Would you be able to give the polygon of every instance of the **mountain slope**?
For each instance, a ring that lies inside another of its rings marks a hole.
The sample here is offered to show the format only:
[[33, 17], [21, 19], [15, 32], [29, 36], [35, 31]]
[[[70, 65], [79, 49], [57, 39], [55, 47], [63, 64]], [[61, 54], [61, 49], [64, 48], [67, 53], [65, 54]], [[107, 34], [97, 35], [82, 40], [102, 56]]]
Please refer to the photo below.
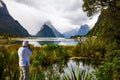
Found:
[[55, 35], [51, 28], [45, 24], [44, 24], [42, 29], [38, 32], [36, 36], [39, 37], [55, 37]]
[[64, 37], [61, 33], [54, 28], [54, 26], [52, 26], [52, 24], [48, 21], [49, 22], [45, 22], [41, 29], [36, 35], [36, 37]]
[[109, 9], [111, 8], [103, 10], [100, 16], [99, 17], [97, 22], [93, 28], [88, 34], [88, 35], [92, 36], [96, 36], [100, 37], [105, 40], [108, 44], [108, 41], [110, 43], [116, 41], [118, 43], [120, 43], [120, 34], [119, 36], [120, 30], [120, 10], [115, 10], [114, 12], [114, 9]]
[[90, 27], [86, 24], [85, 25], [81, 25], [79, 29], [78, 28], [74, 29], [71, 30], [63, 33], [64, 36], [68, 38], [70, 38], [72, 36], [78, 36], [76, 35], [84, 36], [90, 31]]
[[23, 37], [24, 36], [29, 36], [28, 32], [26, 32], [28, 31], [24, 29], [23, 26], [20, 25], [18, 21], [14, 20], [12, 16], [10, 15], [4, 2], [2, 1], [0, 1], [0, 34], [10, 34], [11, 35]]
[[83, 36], [84, 36], [90, 31], [90, 27], [86, 24], [84, 25], [82, 25], [78, 32], [78, 35]]
[[66, 38], [70, 38], [72, 36], [78, 35], [78, 30], [80, 29], [77, 28], [75, 29], [73, 29], [69, 31], [63, 33], [63, 34]]

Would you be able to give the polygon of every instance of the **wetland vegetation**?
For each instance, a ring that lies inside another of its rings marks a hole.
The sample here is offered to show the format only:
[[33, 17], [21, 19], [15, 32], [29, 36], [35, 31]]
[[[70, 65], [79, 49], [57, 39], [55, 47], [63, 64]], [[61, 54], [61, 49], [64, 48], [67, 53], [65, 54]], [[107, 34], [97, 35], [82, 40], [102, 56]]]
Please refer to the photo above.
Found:
[[[78, 45], [72, 46], [68, 46], [52, 44], [47, 44], [40, 47], [37, 47], [31, 46], [32, 51], [33, 49], [33, 54], [31, 57], [30, 76], [30, 80], [47, 80], [45, 79], [52, 80], [97, 80], [118, 80], [120, 76], [118, 75], [120, 74], [119, 71], [120, 68], [118, 64], [119, 64], [120, 60], [120, 50], [114, 50], [118, 48], [117, 47], [115, 42], [110, 44], [111, 45], [106, 45], [104, 41], [94, 37], [90, 37], [85, 40], [85, 42], [81, 43], [76, 44]], [[18, 55], [17, 51], [21, 44], [4, 44], [0, 45], [0, 72], [1, 76], [0, 79], [3, 80], [15, 80], [19, 78], [19, 72], [18, 59]], [[64, 68], [70, 59], [75, 59], [73, 60], [81, 61], [85, 64], [90, 64], [94, 65], [95, 69], [96, 70], [90, 73], [89, 74], [88, 70], [81, 70], [79, 67], [76, 74], [75, 69], [71, 67], [70, 71], [70, 75], [69, 73], [64, 73]], [[53, 67], [55, 65], [53, 64], [57, 64], [58, 65], [57, 70]], [[59, 70], [59, 74], [58, 72]]]

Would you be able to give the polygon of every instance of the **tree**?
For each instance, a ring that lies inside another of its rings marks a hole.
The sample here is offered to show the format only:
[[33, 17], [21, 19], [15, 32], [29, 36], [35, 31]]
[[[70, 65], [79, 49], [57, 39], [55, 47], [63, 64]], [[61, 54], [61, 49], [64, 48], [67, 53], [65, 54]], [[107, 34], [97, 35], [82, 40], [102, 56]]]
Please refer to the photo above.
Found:
[[83, 2], [84, 2], [82, 7], [83, 9], [83, 11], [87, 12], [87, 14], [89, 17], [93, 15], [95, 13], [102, 10], [102, 9], [107, 8], [114, 8], [114, 11], [120, 10], [120, 0], [83, 0]]
[[120, 23], [119, 25], [120, 17], [120, 0], [83, 0], [83, 3], [84, 1], [82, 8], [83, 6], [83, 9], [87, 14], [89, 17], [94, 15], [96, 12], [101, 11], [101, 13], [99, 17], [98, 16], [98, 20], [94, 27], [89, 31], [87, 35], [92, 36], [94, 36], [101, 37], [105, 42], [110, 43], [115, 41], [116, 43], [120, 44], [120, 38], [119, 40], [120, 36], [119, 34], [120, 32]]

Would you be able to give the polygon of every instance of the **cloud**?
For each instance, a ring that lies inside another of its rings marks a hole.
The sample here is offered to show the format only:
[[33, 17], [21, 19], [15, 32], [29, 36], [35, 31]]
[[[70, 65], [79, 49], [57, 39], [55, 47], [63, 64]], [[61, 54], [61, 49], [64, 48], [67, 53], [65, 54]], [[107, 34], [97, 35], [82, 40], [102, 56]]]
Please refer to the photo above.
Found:
[[[82, 0], [4, 0], [4, 1], [8, 7], [8, 9], [11, 15], [17, 20], [28, 30], [30, 34], [35, 34], [39, 31], [41, 26], [42, 26], [44, 22], [49, 20], [58, 31], [63, 32], [64, 32], [77, 27], [80, 27], [80, 25], [86, 24], [90, 25], [95, 23], [95, 19], [94, 18], [93, 22], [89, 20], [89, 18], [85, 15], [87, 14], [82, 11]], [[96, 18], [97, 20], [97, 17]]]

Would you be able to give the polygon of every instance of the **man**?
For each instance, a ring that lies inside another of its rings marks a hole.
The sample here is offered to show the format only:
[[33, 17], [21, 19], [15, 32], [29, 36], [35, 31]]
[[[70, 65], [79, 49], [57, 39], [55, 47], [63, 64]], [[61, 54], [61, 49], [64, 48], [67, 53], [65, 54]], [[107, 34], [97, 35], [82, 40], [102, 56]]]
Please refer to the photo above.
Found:
[[30, 56], [32, 53], [33, 52], [29, 49], [29, 45], [30, 46], [28, 41], [23, 41], [22, 45], [23, 46], [19, 48], [18, 51], [19, 60], [20, 72], [20, 80], [28, 80], [29, 74], [29, 70], [30, 60]]

